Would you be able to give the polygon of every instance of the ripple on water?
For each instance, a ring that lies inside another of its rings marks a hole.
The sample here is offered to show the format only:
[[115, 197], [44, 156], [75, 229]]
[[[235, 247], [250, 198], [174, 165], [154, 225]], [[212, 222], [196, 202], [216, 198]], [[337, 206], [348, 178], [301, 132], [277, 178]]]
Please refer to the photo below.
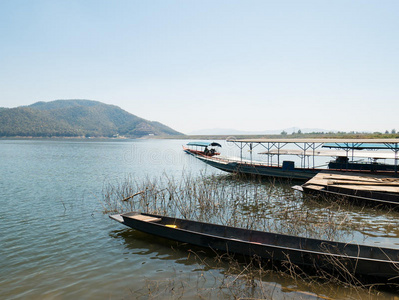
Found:
[[[175, 281], [184, 285], [187, 298], [201, 294], [207, 296], [207, 291], [214, 290], [216, 281], [223, 280], [228, 266], [209, 267], [200, 260], [204, 259], [213, 266], [214, 252], [203, 254], [192, 247], [178, 247], [172, 242], [151, 237], [123, 227], [102, 214], [101, 193], [104, 182], [132, 174], [141, 178], [148, 174], [156, 177], [163, 173], [180, 175], [185, 167], [196, 175], [204, 170], [202, 163], [189, 156], [184, 156], [181, 150], [182, 141], [149, 141], [101, 142], [44, 140], [40, 141], [0, 141], [2, 155], [0, 162], [0, 206], [1, 212], [0, 233], [0, 290], [4, 299], [76, 299], [127, 298], [137, 296], [148, 296], [148, 287], [167, 287]], [[399, 236], [395, 228], [395, 218], [390, 215], [382, 216], [374, 215], [370, 212], [359, 211], [359, 225], [365, 220], [372, 225], [364, 226], [364, 234], [369, 235], [375, 230], [376, 237], [368, 238], [374, 243], [387, 244]], [[270, 277], [268, 282], [272, 285], [271, 293], [293, 284], [292, 282], [275, 284], [276, 278]], [[145, 160], [156, 158], [164, 149], [168, 150], [169, 161], [159, 160], [155, 163]], [[280, 203], [271, 201], [269, 209], [280, 210]], [[195, 250], [201, 259], [188, 250]], [[252, 211], [257, 207], [251, 206], [247, 210]], [[282, 297], [288, 295], [281, 292]]]

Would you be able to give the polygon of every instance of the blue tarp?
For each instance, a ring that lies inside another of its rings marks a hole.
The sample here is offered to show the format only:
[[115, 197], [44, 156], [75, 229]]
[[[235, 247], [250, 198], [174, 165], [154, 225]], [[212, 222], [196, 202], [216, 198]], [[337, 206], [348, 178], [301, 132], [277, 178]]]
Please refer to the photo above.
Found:
[[222, 147], [219, 143], [213, 142], [204, 142], [199, 141], [195, 142], [190, 142], [186, 145], [191, 146], [209, 147], [211, 146], [216, 147], [214, 146], [218, 147]]

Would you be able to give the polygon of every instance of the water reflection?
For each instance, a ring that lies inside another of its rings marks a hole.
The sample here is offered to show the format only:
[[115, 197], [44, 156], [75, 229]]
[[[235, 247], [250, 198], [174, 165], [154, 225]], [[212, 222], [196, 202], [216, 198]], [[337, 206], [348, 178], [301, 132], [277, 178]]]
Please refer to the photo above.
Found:
[[[123, 241], [125, 247], [133, 254], [137, 254], [150, 257], [154, 259], [165, 260], [173, 260], [178, 263], [181, 263], [185, 265], [193, 265], [199, 263], [194, 259], [196, 254], [200, 259], [204, 259], [208, 257], [212, 257], [215, 253], [211, 250], [198, 247], [188, 244], [174, 241], [160, 237], [153, 236], [133, 229], [123, 229], [110, 232], [110, 236]], [[195, 255], [190, 255], [190, 253], [195, 253]]]
[[[160, 297], [168, 297], [172, 295], [184, 299], [189, 299], [200, 295], [208, 299], [215, 299], [236, 297], [264, 299], [396, 299], [396, 295], [386, 292], [368, 292], [367, 290], [344, 287], [335, 284], [315, 281], [304, 281], [299, 278], [292, 278], [280, 272], [269, 269], [261, 264], [251, 264], [250, 258], [240, 257], [229, 257], [224, 254], [215, 252], [210, 249], [198, 247], [191, 245], [177, 242], [144, 233], [131, 229], [114, 230], [109, 233], [110, 237], [122, 242], [129, 255], [142, 256], [142, 265], [149, 260], [169, 261], [173, 263], [173, 272], [169, 269], [163, 269], [165, 263], [159, 263], [156, 272], [166, 273], [163, 280], [146, 280], [143, 288], [137, 290], [143, 293], [141, 298], [149, 297], [144, 290], [148, 290], [152, 293], [156, 293]], [[176, 289], [183, 284], [184, 288], [176, 294], [171, 293], [171, 289]], [[181, 265], [183, 271], [177, 266]]]

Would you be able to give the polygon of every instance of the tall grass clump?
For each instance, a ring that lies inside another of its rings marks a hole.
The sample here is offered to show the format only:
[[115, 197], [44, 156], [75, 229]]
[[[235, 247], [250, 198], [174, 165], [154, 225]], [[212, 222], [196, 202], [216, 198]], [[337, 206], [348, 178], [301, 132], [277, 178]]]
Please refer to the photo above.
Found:
[[301, 194], [293, 191], [288, 183], [268, 180], [252, 179], [242, 179], [236, 176], [202, 175], [194, 177], [190, 174], [184, 174], [177, 179], [165, 174], [159, 177], [139, 179], [128, 176], [124, 180], [105, 184], [103, 190], [103, 204], [105, 213], [121, 213], [131, 211], [137, 211], [164, 215], [249, 229], [260, 230], [292, 235], [321, 238], [329, 240], [336, 240], [350, 236], [353, 229], [352, 222], [347, 213], [347, 208], [338, 203], [331, 203], [327, 206], [314, 201], [304, 201]]
[[[398, 213], [388, 212], [375, 224], [370, 223], [370, 218], [377, 220], [375, 211], [340, 201], [329, 202], [303, 198], [302, 194], [292, 190], [290, 183], [271, 180], [250, 179], [227, 175], [203, 175], [195, 176], [185, 173], [177, 178], [164, 174], [158, 177], [136, 178], [128, 176], [122, 180], [104, 184], [103, 191], [103, 201], [104, 213], [122, 213], [132, 211], [137, 211], [243, 228], [314, 238], [346, 242], [353, 242], [357, 232], [357, 239], [360, 232], [374, 232], [386, 227], [387, 233], [392, 234], [399, 224]], [[228, 254], [223, 255], [217, 254], [210, 265], [198, 254], [199, 263], [207, 270], [215, 268], [222, 271], [222, 275], [215, 275], [215, 288], [205, 291], [198, 287], [198, 294], [210, 294], [204, 298], [263, 299], [273, 299], [282, 290], [268, 283], [270, 277], [277, 276], [288, 277], [291, 283], [295, 281], [295, 286], [306, 285], [305, 290], [325, 291], [325, 294], [332, 294], [332, 283], [347, 287], [361, 287], [363, 290], [353, 289], [353, 300], [369, 289], [343, 268], [340, 278], [321, 270], [314, 276], [309, 276], [306, 271], [291, 263], [288, 256], [280, 273], [271, 275], [272, 271], [254, 258], [243, 262]], [[182, 298], [187, 291], [189, 284], [175, 278], [160, 282], [148, 281], [145, 289], [154, 296], [166, 296], [173, 288], [173, 297]], [[339, 267], [340, 261], [334, 263]], [[306, 297], [299, 292], [294, 292]], [[147, 295], [144, 290], [143, 296]]]

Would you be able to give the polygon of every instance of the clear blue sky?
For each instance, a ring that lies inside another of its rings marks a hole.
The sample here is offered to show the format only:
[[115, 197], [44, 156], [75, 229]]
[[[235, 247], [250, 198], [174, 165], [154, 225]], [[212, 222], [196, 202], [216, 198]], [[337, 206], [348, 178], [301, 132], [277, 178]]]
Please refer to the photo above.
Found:
[[159, 121], [177, 130], [187, 133], [196, 129], [213, 128], [233, 128], [241, 130], [268, 130], [292, 127], [355, 131], [399, 130], [399, 0], [312, 0], [208, 1], [188, 0], [128, 1], [52, 0], [1, 0], [0, 5], [0, 106], [11, 107], [58, 99], [90, 99], [116, 105], [143, 118]]

